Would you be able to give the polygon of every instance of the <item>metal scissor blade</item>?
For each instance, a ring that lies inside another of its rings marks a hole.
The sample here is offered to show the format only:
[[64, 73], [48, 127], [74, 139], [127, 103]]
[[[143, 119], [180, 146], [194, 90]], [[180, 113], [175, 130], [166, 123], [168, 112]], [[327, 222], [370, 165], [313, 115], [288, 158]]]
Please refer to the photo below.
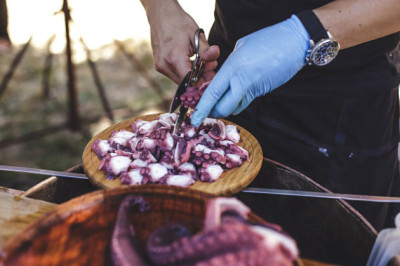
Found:
[[173, 132], [173, 135], [177, 135], [176, 134], [181, 127], [182, 124], [188, 110], [188, 108], [185, 108], [182, 104], [179, 109], [178, 116], [176, 120]]
[[172, 112], [180, 105], [179, 113], [175, 125], [173, 132], [174, 136], [178, 132], [182, 124], [188, 110], [188, 108], [185, 108], [181, 103], [180, 96], [185, 93], [188, 86], [194, 86], [199, 79], [202, 73], [204, 62], [200, 57], [199, 52], [199, 37], [200, 33], [204, 33], [203, 29], [196, 30], [194, 41], [196, 54], [196, 56], [192, 65], [192, 70], [188, 72], [183, 80], [179, 86], [172, 102], [170, 109], [170, 113]]
[[182, 81], [179, 85], [173, 99], [172, 100], [169, 111], [171, 113], [175, 111], [181, 104], [182, 101], [181, 101], [180, 97], [186, 90], [189, 84], [189, 78], [191, 75], [192, 71], [189, 71], [186, 75]]

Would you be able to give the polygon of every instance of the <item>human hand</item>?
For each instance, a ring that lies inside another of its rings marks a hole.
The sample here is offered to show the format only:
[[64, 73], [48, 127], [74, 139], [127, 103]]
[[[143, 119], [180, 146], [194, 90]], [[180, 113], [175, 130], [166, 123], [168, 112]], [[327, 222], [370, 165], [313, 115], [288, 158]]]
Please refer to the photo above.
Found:
[[192, 126], [199, 126], [202, 122], [210, 113], [212, 117], [225, 117], [231, 114], [236, 115], [245, 109], [255, 98], [266, 94], [290, 80], [306, 63], [305, 59], [307, 51], [309, 47], [309, 35], [300, 21], [294, 14], [291, 18], [282, 22], [255, 32], [240, 39], [237, 43], [234, 50], [210, 83], [199, 102], [192, 116]]
[[[194, 46], [194, 36], [196, 31], [199, 27], [193, 19], [174, 1], [158, 1], [156, 5], [151, 5], [146, 9], [151, 29], [151, 40], [156, 70], [172, 79], [177, 84], [181, 82], [187, 73], [191, 70], [192, 64], [190, 57], [194, 55], [195, 51]], [[199, 43], [199, 55], [205, 62], [203, 75], [200, 82], [208, 81], [212, 79], [215, 74], [214, 70], [217, 65], [217, 59], [219, 56], [219, 50], [218, 46], [210, 46], [206, 40], [204, 34], [200, 34]]]

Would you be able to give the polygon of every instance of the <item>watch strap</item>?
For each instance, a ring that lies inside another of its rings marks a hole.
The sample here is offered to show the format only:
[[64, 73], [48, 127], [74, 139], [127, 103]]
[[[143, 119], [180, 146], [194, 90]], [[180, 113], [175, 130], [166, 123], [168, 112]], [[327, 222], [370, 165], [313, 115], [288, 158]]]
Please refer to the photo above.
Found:
[[310, 39], [313, 40], [314, 44], [315, 44], [322, 39], [325, 39], [329, 37], [326, 30], [315, 13], [311, 10], [304, 10], [297, 14], [296, 15], [302, 23], [305, 28], [309, 34], [310, 35]]

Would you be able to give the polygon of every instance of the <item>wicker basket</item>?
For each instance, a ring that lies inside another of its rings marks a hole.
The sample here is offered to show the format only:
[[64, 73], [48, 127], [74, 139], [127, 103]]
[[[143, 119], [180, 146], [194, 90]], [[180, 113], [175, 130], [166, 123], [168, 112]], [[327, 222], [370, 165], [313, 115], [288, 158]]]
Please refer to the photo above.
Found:
[[[179, 221], [185, 224], [195, 232], [201, 230], [204, 216], [205, 201], [214, 196], [199, 191], [162, 185], [147, 185], [143, 186], [130, 186], [98, 191], [76, 198], [61, 205], [48, 214], [38, 220], [8, 242], [1, 253], [0, 265], [105, 265], [110, 263], [109, 252], [109, 245], [119, 205], [122, 199], [131, 194], [141, 195], [150, 205], [150, 211], [145, 213], [133, 213], [131, 220], [138, 236], [143, 245], [153, 230], [168, 222]], [[251, 213], [249, 217], [250, 221], [258, 223], [264, 222], [257, 214]]]

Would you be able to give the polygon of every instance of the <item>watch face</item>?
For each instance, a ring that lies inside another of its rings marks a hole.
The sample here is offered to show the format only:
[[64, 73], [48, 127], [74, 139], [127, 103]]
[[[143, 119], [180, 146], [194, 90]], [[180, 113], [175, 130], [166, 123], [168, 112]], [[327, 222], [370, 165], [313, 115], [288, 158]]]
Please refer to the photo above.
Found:
[[316, 65], [321, 66], [325, 65], [329, 63], [337, 56], [339, 49], [339, 44], [335, 41], [331, 39], [324, 39], [317, 43], [311, 53], [310, 58], [311, 62]]

